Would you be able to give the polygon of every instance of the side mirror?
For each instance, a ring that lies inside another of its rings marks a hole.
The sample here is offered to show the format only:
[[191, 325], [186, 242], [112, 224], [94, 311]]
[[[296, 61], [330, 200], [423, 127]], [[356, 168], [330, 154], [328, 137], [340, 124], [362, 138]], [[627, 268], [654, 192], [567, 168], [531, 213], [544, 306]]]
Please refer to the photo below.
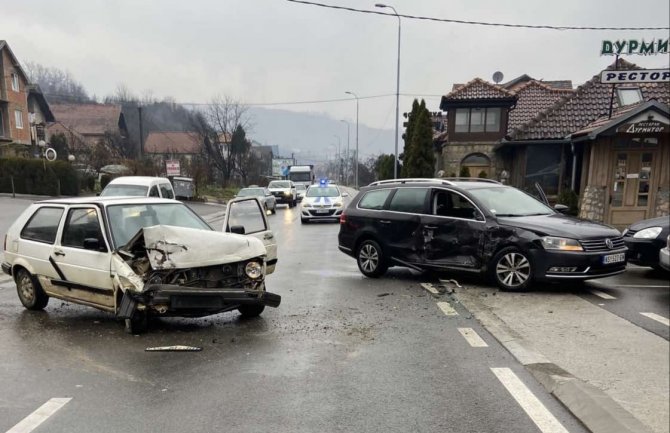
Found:
[[85, 238], [83, 243], [84, 249], [89, 250], [96, 251], [100, 251], [100, 246], [99, 242], [97, 238]]
[[561, 213], [567, 213], [567, 212], [569, 209], [569, 207], [565, 205], [561, 204], [556, 204], [554, 207], [555, 210]]
[[245, 234], [245, 227], [241, 225], [230, 226], [230, 232], [233, 233], [243, 235]]

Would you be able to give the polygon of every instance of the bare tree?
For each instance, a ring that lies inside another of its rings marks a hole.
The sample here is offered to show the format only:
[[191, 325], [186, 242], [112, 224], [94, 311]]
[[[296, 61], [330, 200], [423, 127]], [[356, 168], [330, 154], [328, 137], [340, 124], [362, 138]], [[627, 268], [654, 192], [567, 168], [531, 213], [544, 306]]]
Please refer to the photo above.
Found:
[[193, 122], [194, 130], [200, 134], [203, 145], [203, 149], [209, 161], [220, 171], [222, 183], [226, 185], [236, 171], [237, 166], [236, 156], [239, 146], [232, 146], [232, 140], [233, 134], [237, 128], [247, 129], [250, 125], [250, 121], [247, 107], [229, 96], [216, 96], [206, 108], [194, 116]]
[[42, 91], [51, 102], [66, 102], [75, 103], [90, 102], [91, 100], [82, 84], [74, 79], [74, 77], [68, 72], [55, 67], [48, 67], [32, 61], [25, 63], [24, 68], [28, 77], [31, 82], [39, 85]]

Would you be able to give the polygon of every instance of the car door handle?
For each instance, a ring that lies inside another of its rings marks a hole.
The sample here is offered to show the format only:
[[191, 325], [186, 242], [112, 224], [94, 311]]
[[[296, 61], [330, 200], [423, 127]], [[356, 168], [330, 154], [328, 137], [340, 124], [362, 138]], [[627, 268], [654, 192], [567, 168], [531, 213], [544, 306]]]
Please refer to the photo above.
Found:
[[389, 224], [392, 222], [389, 220], [380, 220], [379, 222], [383, 224]]
[[55, 250], [57, 251], [54, 251], [54, 255], [59, 256], [65, 256], [65, 253], [59, 250]]

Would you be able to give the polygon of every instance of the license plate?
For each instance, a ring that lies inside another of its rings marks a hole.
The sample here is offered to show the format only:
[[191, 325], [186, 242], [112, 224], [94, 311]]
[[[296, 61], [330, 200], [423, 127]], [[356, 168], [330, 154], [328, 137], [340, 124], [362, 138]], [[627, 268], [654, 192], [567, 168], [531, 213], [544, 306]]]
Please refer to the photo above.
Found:
[[316, 210], [316, 213], [319, 214], [326, 214], [330, 211], [326, 210]]
[[616, 254], [606, 255], [602, 257], [602, 263], [605, 264], [609, 264], [623, 262], [625, 261], [626, 255], [625, 253], [618, 253]]

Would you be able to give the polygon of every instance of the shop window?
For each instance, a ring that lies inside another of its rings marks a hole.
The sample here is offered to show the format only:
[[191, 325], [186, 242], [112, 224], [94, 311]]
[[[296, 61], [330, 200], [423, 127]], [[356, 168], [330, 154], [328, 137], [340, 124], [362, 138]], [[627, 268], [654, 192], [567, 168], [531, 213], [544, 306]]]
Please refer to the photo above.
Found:
[[611, 207], [619, 207], [623, 206], [624, 189], [628, 171], [628, 153], [618, 153], [616, 159], [614, 175], [614, 182], [612, 190], [612, 194]]
[[617, 93], [620, 106], [625, 106], [635, 104], [640, 102], [643, 100], [641, 92], [639, 88], [617, 88]]
[[558, 195], [560, 173], [562, 154], [561, 145], [532, 145], [527, 147], [526, 152], [526, 170], [524, 182], [524, 187], [529, 190], [533, 188], [535, 183], [539, 183], [542, 188], [547, 195]]
[[637, 206], [642, 207], [648, 206], [649, 200], [649, 193], [651, 181], [652, 171], [653, 154], [649, 153], [643, 153], [641, 156], [641, 167], [638, 176], [638, 185]]

